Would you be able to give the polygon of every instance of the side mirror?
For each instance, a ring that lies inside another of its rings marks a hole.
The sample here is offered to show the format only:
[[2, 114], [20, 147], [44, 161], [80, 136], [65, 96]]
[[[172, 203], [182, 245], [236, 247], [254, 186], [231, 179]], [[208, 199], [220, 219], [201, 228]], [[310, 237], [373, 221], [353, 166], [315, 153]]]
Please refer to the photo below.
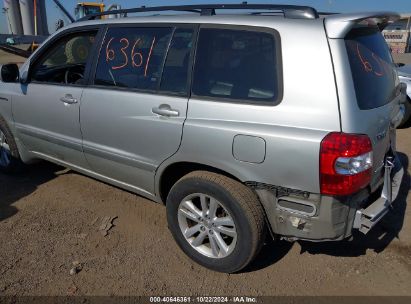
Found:
[[18, 64], [5, 64], [0, 67], [0, 79], [1, 81], [11, 83], [20, 81], [19, 80], [19, 69], [17, 65]]
[[28, 72], [26, 69], [25, 72], [24, 70], [20, 76], [20, 83], [23, 84], [27, 84], [28, 82]]

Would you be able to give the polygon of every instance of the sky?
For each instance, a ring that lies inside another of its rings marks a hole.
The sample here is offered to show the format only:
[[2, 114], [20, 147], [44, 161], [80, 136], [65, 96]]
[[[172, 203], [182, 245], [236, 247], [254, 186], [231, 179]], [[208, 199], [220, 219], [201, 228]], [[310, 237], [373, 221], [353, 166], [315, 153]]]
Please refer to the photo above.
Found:
[[[411, 13], [411, 0], [269, 0], [249, 0], [248, 3], [275, 3], [288, 4], [307, 5], [315, 8], [319, 11], [340, 12], [351, 12], [384, 10], [395, 11], [401, 13]], [[118, 4], [125, 8], [137, 7], [143, 5], [150, 6], [196, 4], [209, 3], [240, 3], [244, 0], [231, 1], [233, 0], [214, 1], [212, 0], [193, 0], [189, 1], [175, 0], [153, 0], [149, 1], [127, 0], [107, 0], [103, 1], [107, 5], [114, 4]], [[56, 21], [61, 18], [67, 23], [67, 19], [59, 10], [52, 0], [46, 0], [47, 14], [50, 33], [54, 31]], [[74, 6], [81, 0], [59, 0], [68, 11], [74, 15]], [[8, 33], [6, 15], [0, 12], [0, 33]]]

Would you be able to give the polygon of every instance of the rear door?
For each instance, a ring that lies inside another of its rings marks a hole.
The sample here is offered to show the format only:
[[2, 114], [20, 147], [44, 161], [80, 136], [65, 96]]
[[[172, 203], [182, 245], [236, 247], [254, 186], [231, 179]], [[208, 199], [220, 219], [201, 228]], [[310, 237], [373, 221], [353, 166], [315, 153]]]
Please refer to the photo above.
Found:
[[159, 165], [178, 150], [181, 141], [183, 124], [186, 117], [188, 98], [189, 76], [195, 31], [194, 27], [188, 26], [179, 27], [159, 25], [120, 26], [108, 27], [96, 65], [94, 79], [88, 88], [83, 92], [80, 118], [84, 153], [93, 170], [99, 174], [113, 179], [121, 183], [126, 187], [131, 186], [141, 192], [154, 193], [154, 174]]
[[344, 43], [347, 52], [350, 71], [349, 75], [352, 79], [353, 91], [353, 99], [347, 102], [349, 106], [343, 104], [341, 108], [342, 112], [342, 131], [349, 133], [358, 133], [367, 134], [373, 143], [374, 165], [374, 173], [372, 185], [375, 189], [381, 183], [385, 156], [389, 151], [391, 146], [395, 148], [395, 126], [398, 119], [401, 115], [400, 110], [399, 82], [397, 72], [388, 47], [382, 35], [377, 27], [358, 27], [351, 30], [345, 38]]

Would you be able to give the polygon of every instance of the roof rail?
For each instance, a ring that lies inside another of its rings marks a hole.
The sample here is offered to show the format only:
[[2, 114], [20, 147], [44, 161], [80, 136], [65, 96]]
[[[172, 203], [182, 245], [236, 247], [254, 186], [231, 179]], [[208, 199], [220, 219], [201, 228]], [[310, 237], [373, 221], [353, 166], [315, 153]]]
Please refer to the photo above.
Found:
[[320, 17], [323, 16], [328, 16], [342, 14], [338, 12], [320, 12], [322, 11], [318, 12], [318, 13]]
[[93, 20], [98, 17], [107, 15], [118, 14], [124, 15], [126, 17], [128, 13], [156, 12], [167, 11], [192, 12], [208, 16], [215, 15], [217, 10], [267, 10], [279, 12], [283, 14], [285, 18], [300, 19], [315, 19], [319, 18], [318, 12], [313, 7], [306, 6], [271, 4], [249, 4], [246, 2], [239, 4], [211, 4], [193, 5], [171, 6], [146, 7], [144, 6], [135, 8], [107, 11], [86, 16], [77, 21]]

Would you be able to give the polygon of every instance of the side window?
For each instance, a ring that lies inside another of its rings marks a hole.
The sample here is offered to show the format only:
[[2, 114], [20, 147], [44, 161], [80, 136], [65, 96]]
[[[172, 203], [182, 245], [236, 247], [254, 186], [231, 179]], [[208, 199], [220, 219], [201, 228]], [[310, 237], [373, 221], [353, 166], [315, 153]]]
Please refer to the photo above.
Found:
[[262, 102], [275, 102], [280, 98], [279, 85], [279, 64], [276, 43], [276, 38], [271, 34], [266, 32], [224, 29], [206, 28], [200, 30], [194, 75], [193, 90], [194, 95], [200, 96]]
[[188, 90], [188, 78], [190, 55], [193, 44], [193, 40], [194, 30], [187, 28], [180, 28], [175, 31], [173, 37], [164, 67], [161, 81], [160, 90], [166, 92], [170, 92], [178, 94], [186, 94]]
[[69, 35], [63, 38], [56, 43], [35, 63], [32, 69], [31, 76], [31, 81], [51, 83], [76, 84], [80, 83], [84, 79], [84, 75], [86, 67], [93, 45], [95, 41], [96, 31], [91, 32], [83, 32]]
[[112, 28], [107, 31], [99, 56], [95, 79], [94, 83], [98, 85], [148, 90], [156, 90], [160, 80], [162, 68], [172, 32], [171, 28], [128, 27], [130, 28]]

